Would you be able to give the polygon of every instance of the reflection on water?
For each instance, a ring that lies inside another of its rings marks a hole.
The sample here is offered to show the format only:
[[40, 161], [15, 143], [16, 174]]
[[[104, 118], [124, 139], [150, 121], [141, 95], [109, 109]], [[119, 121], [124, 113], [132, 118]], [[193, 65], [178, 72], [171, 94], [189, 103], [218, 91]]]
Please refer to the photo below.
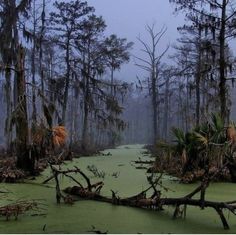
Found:
[[[172, 220], [173, 207], [166, 208], [166, 210], [161, 212], [148, 211], [141, 209], [110, 205], [105, 203], [82, 200], [77, 202], [73, 205], [57, 205], [55, 197], [54, 185], [53, 181], [47, 184], [50, 188], [40, 184], [51, 173], [48, 168], [42, 175], [35, 180], [22, 184], [1, 184], [1, 188], [4, 187], [12, 192], [6, 197], [1, 198], [1, 204], [20, 198], [29, 199], [43, 199], [47, 209], [47, 216], [30, 216], [30, 214], [22, 216], [16, 221], [13, 220], [6, 222], [2, 218], [0, 221], [0, 233], [85, 233], [93, 229], [93, 225], [97, 230], [106, 231], [110, 233], [227, 233], [236, 233], [236, 217], [231, 214], [226, 214], [230, 224], [231, 230], [225, 231], [222, 227], [221, 222], [214, 210], [208, 209], [202, 211], [198, 208], [189, 207], [187, 211], [187, 219], [182, 219]], [[87, 165], [95, 165], [99, 171], [105, 171], [104, 187], [101, 193], [107, 196], [111, 196], [111, 189], [118, 192], [118, 196], [123, 197], [130, 196], [135, 194], [146, 188], [148, 184], [146, 179], [145, 170], [138, 170], [133, 167], [131, 161], [138, 159], [138, 157], [147, 158], [147, 156], [143, 157], [141, 153], [142, 149], [142, 145], [134, 145], [130, 146], [122, 146], [116, 149], [108, 150], [104, 152], [111, 152], [112, 156], [91, 157], [75, 159], [73, 162], [67, 162], [64, 168], [70, 168], [76, 165], [92, 178], [93, 183], [102, 179], [95, 178], [92, 172], [87, 169]], [[211, 185], [207, 192], [207, 199], [224, 201], [236, 199], [236, 185], [229, 183], [216, 183]], [[162, 182], [174, 191], [162, 192], [166, 196], [183, 196], [192, 190], [197, 184], [183, 185], [165, 176]], [[65, 178], [61, 178], [62, 188], [74, 184], [73, 182]], [[82, 180], [78, 174], [77, 178]]]

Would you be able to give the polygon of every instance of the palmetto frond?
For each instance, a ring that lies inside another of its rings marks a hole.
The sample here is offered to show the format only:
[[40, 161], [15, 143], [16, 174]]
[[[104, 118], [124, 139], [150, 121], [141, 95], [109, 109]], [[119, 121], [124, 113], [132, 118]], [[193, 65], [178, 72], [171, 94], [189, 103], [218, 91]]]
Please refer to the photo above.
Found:
[[181, 129], [173, 127], [172, 130], [172, 132], [175, 138], [175, 142], [177, 142], [177, 144], [181, 145], [185, 145], [186, 143], [185, 133]]
[[220, 115], [218, 114], [212, 114], [211, 117], [211, 123], [210, 128], [211, 126], [211, 132], [208, 134], [210, 134], [211, 142], [219, 144], [223, 142], [225, 142], [225, 133], [224, 122]]
[[197, 142], [204, 145], [205, 146], [207, 146], [209, 142], [208, 138], [204, 135], [200, 133], [196, 132], [194, 132], [194, 135]]
[[224, 130], [224, 122], [220, 115], [218, 114], [211, 114], [211, 119], [212, 125], [211, 125], [213, 130], [216, 132], [218, 132], [218, 133]]

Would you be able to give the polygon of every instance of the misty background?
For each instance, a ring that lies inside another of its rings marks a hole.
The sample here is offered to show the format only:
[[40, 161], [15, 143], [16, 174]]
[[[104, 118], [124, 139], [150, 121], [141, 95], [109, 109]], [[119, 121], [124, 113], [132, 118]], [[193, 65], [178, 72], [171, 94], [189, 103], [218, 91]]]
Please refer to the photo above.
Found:
[[[98, 15], [102, 15], [106, 22], [107, 23], [106, 34], [116, 34], [135, 43], [131, 52], [132, 57], [129, 63], [122, 66], [121, 70], [116, 72], [116, 77], [123, 80], [124, 79], [131, 82], [136, 81], [136, 75], [143, 76], [147, 75], [143, 71], [135, 65], [135, 60], [134, 56], [143, 56], [143, 53], [141, 52], [142, 46], [136, 38], [140, 36], [144, 41], [150, 41], [150, 38], [145, 29], [146, 25], [155, 24], [156, 30], [160, 30], [163, 26], [167, 26], [167, 31], [164, 36], [159, 45], [159, 50], [161, 51], [169, 44], [171, 45], [175, 43], [177, 38], [179, 35], [177, 28], [185, 23], [183, 14], [178, 14], [174, 13], [175, 7], [166, 0], [117, 0], [119, 1], [111, 0], [88, 0], [89, 4], [95, 7]], [[167, 56], [175, 51], [170, 47], [168, 52], [164, 59], [168, 63], [172, 62]]]
[[[162, 53], [169, 45], [169, 49], [160, 62], [169, 66], [178, 66], [172, 57], [176, 52], [175, 46], [180, 35], [177, 28], [186, 24], [184, 12], [175, 13], [175, 5], [166, 0], [88, 0], [87, 3], [95, 8], [95, 14], [103, 18], [107, 27], [105, 28], [104, 37], [114, 34], [121, 38], [126, 38], [128, 42], [134, 43], [130, 52], [130, 58], [128, 63], [124, 63], [120, 68], [114, 71], [114, 79], [120, 82], [126, 82], [130, 85], [130, 89], [126, 94], [124, 99], [118, 96], [117, 98], [123, 109], [122, 117], [127, 125], [125, 129], [119, 132], [118, 143], [139, 143], [143, 144], [152, 142], [153, 136], [152, 115], [153, 115], [150, 95], [148, 89], [142, 83], [151, 75], [136, 65], [138, 61], [137, 57], [147, 59], [146, 55], [143, 51], [143, 46], [138, 38], [147, 44], [151, 43], [151, 39], [146, 29], [147, 26], [154, 25], [154, 30], [158, 32], [165, 27], [166, 31], [158, 44], [157, 54]], [[168, 94], [165, 94], [167, 88], [161, 87], [162, 96], [160, 99], [158, 131], [160, 139], [171, 140], [170, 129], [174, 126], [184, 129], [186, 131], [193, 126], [195, 116], [194, 99], [188, 103], [188, 97], [192, 98], [186, 81], [182, 81], [178, 77], [174, 79], [176, 84], [172, 88], [168, 90]], [[236, 97], [234, 88], [230, 84], [231, 100], [231, 118], [235, 119], [236, 106], [234, 101]], [[68, 117], [66, 124], [68, 129], [73, 129], [71, 126], [70, 114], [73, 113], [74, 104], [72, 92], [69, 100]], [[5, 120], [6, 107], [5, 106], [5, 99], [2, 95], [1, 102], [2, 111], [0, 114], [2, 120]], [[46, 15], [50, 12], [54, 11], [53, 1], [46, 1]], [[1, 121], [1, 127], [0, 138], [2, 145], [5, 141], [4, 132], [5, 121]], [[90, 130], [90, 135], [96, 136], [97, 132], [93, 131], [94, 127], [92, 118], [91, 117]], [[83, 115], [78, 114], [78, 127], [80, 128], [83, 124]], [[110, 72], [106, 71], [101, 77], [106, 80], [110, 80]], [[78, 129], [78, 139], [81, 139], [82, 130]], [[235, 53], [235, 47], [232, 42], [232, 53]], [[178, 90], [182, 89], [181, 86], [185, 86], [181, 94]], [[164, 74], [161, 79], [166, 82]], [[103, 131], [102, 136], [107, 135]], [[5, 87], [2, 86], [2, 93]], [[109, 134], [105, 139], [110, 138]], [[217, 108], [217, 104], [214, 104]]]

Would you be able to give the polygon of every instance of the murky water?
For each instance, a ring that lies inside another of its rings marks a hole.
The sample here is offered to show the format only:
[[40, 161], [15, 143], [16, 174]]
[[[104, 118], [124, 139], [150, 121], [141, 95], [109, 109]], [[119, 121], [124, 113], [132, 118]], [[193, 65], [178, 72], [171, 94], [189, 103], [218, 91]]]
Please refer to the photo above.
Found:
[[[28, 214], [20, 216], [17, 221], [11, 220], [6, 222], [3, 217], [0, 220], [0, 233], [87, 233], [94, 226], [97, 230], [106, 231], [110, 233], [236, 233], [236, 216], [225, 212], [227, 218], [229, 218], [230, 231], [225, 231], [222, 227], [221, 221], [214, 210], [209, 209], [201, 210], [198, 208], [189, 207], [187, 211], [187, 218], [174, 220], [172, 218], [174, 208], [170, 207], [161, 212], [148, 211], [141, 209], [110, 205], [105, 203], [82, 200], [77, 202], [72, 206], [63, 204], [59, 205], [56, 204], [54, 184], [53, 181], [45, 185], [40, 184], [50, 173], [49, 169], [36, 179], [23, 184], [0, 184], [0, 188], [8, 189], [11, 193], [4, 197], [0, 198], [1, 205], [16, 199], [42, 199], [45, 204], [46, 211], [41, 212], [48, 214], [45, 216], [30, 216], [36, 212], [29, 212]], [[76, 165], [92, 178], [92, 182], [100, 181], [102, 179], [95, 178], [92, 173], [87, 170], [87, 165], [95, 165], [99, 171], [104, 171], [106, 175], [104, 181], [105, 185], [101, 193], [104, 195], [111, 196], [111, 190], [118, 191], [118, 195], [122, 197], [134, 195], [147, 187], [148, 184], [146, 179], [145, 170], [139, 170], [135, 169], [131, 162], [139, 157], [146, 158], [139, 152], [143, 151], [140, 145], [134, 145], [130, 146], [122, 146], [116, 149], [104, 151], [111, 152], [112, 156], [91, 157], [76, 159], [72, 162], [66, 164], [65, 168], [70, 168]], [[214, 200], [231, 200], [236, 199], [236, 185], [229, 183], [215, 183], [210, 186], [207, 195], [207, 199]], [[163, 192], [167, 196], [182, 196], [186, 194], [196, 187], [196, 184], [188, 185], [182, 185], [166, 176], [162, 182], [176, 192]], [[61, 178], [62, 188], [75, 184], [68, 179]], [[112, 173], [116, 173], [119, 175], [116, 179]], [[81, 177], [75, 176], [79, 179]]]

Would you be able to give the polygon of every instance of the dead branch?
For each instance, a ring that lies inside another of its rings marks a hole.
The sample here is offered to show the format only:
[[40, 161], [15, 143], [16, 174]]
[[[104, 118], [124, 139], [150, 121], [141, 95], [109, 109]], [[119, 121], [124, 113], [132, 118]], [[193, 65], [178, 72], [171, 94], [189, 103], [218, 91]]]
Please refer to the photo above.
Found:
[[[174, 219], [180, 215], [184, 215], [186, 218], [186, 212], [187, 206], [195, 206], [203, 209], [207, 208], [211, 208], [215, 210], [219, 216], [223, 225], [224, 229], [229, 229], [228, 223], [223, 213], [223, 209], [227, 209], [236, 216], [236, 201], [224, 202], [218, 202], [205, 200], [205, 194], [211, 180], [215, 178], [225, 166], [227, 163], [210, 177], [206, 171], [204, 179], [199, 186], [190, 193], [185, 196], [177, 198], [165, 198], [161, 197], [161, 191], [155, 187], [159, 186], [165, 189], [165, 188], [160, 181], [162, 176], [162, 174], [156, 179], [154, 181], [152, 176], [147, 179], [150, 185], [149, 187], [136, 195], [129, 197], [125, 198], [121, 198], [117, 196], [117, 192], [111, 190], [112, 194], [111, 198], [100, 195], [100, 190], [103, 185], [103, 183], [99, 182], [93, 185], [92, 186], [89, 179], [90, 187], [85, 188], [80, 185], [66, 188], [64, 192], [71, 195], [75, 195], [83, 199], [92, 200], [110, 203], [116, 205], [120, 205], [154, 210], [158, 211], [163, 209], [163, 206], [167, 206], [171, 205], [176, 207], [173, 215]], [[153, 190], [152, 196], [147, 198], [146, 194], [149, 190]], [[77, 168], [74, 170], [69, 170], [65, 172], [82, 172]], [[199, 198], [195, 199], [191, 198], [199, 192]], [[85, 175], [84, 179], [89, 178], [83, 173]], [[183, 210], [179, 209], [183, 206]], [[95, 191], [92, 190], [95, 186]], [[63, 170], [58, 172], [64, 172]], [[99, 191], [96, 190], [99, 188]]]
[[[104, 184], [102, 181], [92, 184], [88, 176], [77, 167], [74, 165], [74, 169], [62, 170], [57, 168], [49, 163], [52, 171], [52, 176], [43, 182], [47, 182], [54, 178], [56, 183], [56, 197], [57, 203], [60, 203], [61, 198], [63, 198], [65, 203], [73, 204], [74, 198], [69, 195], [77, 196], [84, 199], [110, 203], [116, 205], [120, 205], [141, 208], [155, 210], [162, 210], [164, 206], [168, 206], [170, 205], [175, 206], [175, 210], [173, 216], [174, 219], [180, 215], [186, 217], [186, 212], [187, 206], [195, 206], [203, 209], [207, 208], [211, 208], [215, 210], [219, 216], [223, 225], [224, 229], [229, 229], [228, 223], [223, 213], [223, 210], [226, 209], [235, 215], [236, 215], [236, 201], [224, 202], [219, 202], [209, 201], [205, 199], [205, 194], [208, 187], [209, 187], [210, 181], [214, 179], [226, 166], [229, 163], [227, 162], [211, 176], [207, 170], [206, 170], [202, 181], [200, 185], [190, 193], [182, 197], [174, 198], [166, 198], [162, 197], [161, 192], [157, 187], [158, 186], [166, 191], [170, 190], [161, 183], [162, 173], [155, 179], [153, 174], [147, 178], [150, 185], [148, 188], [137, 194], [133, 196], [125, 198], [120, 198], [115, 191], [111, 190], [112, 194], [111, 197], [107, 197], [100, 195], [100, 191]], [[58, 176], [61, 174], [73, 180], [77, 185], [72, 187], [68, 187], [62, 191], [67, 194], [67, 197], [63, 195], [60, 188], [60, 184]], [[80, 174], [85, 180], [87, 185], [83, 186], [80, 182], [70, 175], [71, 173]], [[146, 193], [151, 190], [152, 190], [151, 196], [147, 198]], [[194, 198], [192, 197], [199, 193], [199, 198]], [[182, 205], [183, 209], [181, 210]]]
[[[62, 197], [64, 201], [64, 202], [69, 204], [73, 204], [74, 200], [75, 199], [63, 195], [60, 188], [60, 185], [58, 177], [59, 175], [63, 175], [69, 178], [75, 182], [78, 186], [74, 186], [71, 192], [71, 188], [64, 191], [66, 192], [66, 193], [74, 195], [80, 195], [80, 197], [87, 198], [92, 198], [96, 195], [99, 195], [100, 193], [101, 188], [103, 187], [104, 183], [100, 181], [92, 185], [90, 180], [78, 167], [74, 166], [75, 169], [62, 170], [58, 169], [49, 162], [50, 167], [52, 172], [52, 176], [51, 176], [42, 183], [46, 183], [53, 179], [55, 180], [56, 186], [56, 199], [58, 204], [60, 204], [61, 200]], [[86, 188], [77, 180], [72, 176], [71, 177], [70, 173], [79, 173], [85, 180], [87, 184]], [[73, 194], [73, 190], [77, 192]]]
[[35, 201], [19, 201], [14, 203], [6, 205], [0, 207], [0, 216], [5, 217], [7, 221], [12, 217], [14, 217], [16, 221], [17, 220], [19, 215], [31, 210], [36, 211], [34, 210], [38, 211], [42, 209], [40, 208], [39, 207], [39, 203]]

